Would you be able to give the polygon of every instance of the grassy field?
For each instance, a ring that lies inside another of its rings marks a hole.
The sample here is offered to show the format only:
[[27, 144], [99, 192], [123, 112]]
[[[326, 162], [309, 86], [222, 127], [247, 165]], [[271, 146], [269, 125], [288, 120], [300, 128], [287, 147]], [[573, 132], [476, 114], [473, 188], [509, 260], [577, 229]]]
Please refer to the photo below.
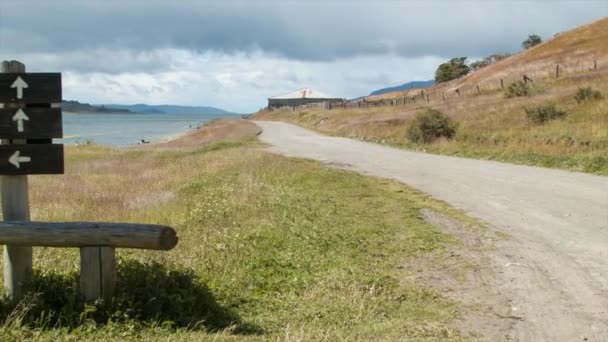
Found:
[[[404, 265], [416, 263], [417, 258], [442, 251], [459, 243], [426, 222], [420, 212], [424, 207], [462, 219], [461, 214], [400, 184], [324, 167], [314, 162], [286, 158], [264, 152], [255, 139], [257, 128], [250, 123], [233, 121], [215, 133], [201, 132], [199, 138], [213, 136], [198, 148], [191, 137], [184, 140], [189, 148], [174, 143], [137, 149], [116, 150], [98, 146], [67, 147], [66, 175], [31, 177], [32, 220], [94, 220], [167, 224], [176, 228], [180, 242], [171, 252], [119, 250], [117, 295], [113, 304], [84, 305], [77, 296], [78, 249], [35, 248], [35, 279], [30, 286], [33, 294], [17, 305], [6, 300], [0, 302], [0, 341], [16, 341], [29, 338], [43, 341], [70, 340], [136, 341], [143, 340], [191, 341], [210, 340], [252, 341], [273, 340], [305, 341], [372, 340], [452, 341], [462, 339], [449, 323], [459, 315], [460, 307], [422, 283], [415, 282]], [[243, 132], [227, 141], [223, 132]]]

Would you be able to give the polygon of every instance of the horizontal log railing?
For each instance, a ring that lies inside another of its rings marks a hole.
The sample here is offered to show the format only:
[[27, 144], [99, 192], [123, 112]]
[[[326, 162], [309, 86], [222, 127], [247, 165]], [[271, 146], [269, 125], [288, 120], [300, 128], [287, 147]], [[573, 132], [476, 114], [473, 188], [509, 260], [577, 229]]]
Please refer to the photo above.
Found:
[[112, 301], [116, 278], [116, 267], [115, 248], [130, 248], [167, 251], [175, 247], [178, 242], [178, 238], [174, 229], [168, 226], [147, 224], [89, 222], [54, 222], [9, 221], [0, 223], [0, 244], [19, 246], [68, 247], [80, 247], [80, 289], [86, 301], [93, 301], [101, 298], [108, 303]]
[[94, 222], [46, 222], [24, 221], [12, 221], [8, 222], [0, 222], [0, 244], [5, 244], [25, 246], [70, 247], [101, 246], [120, 248], [128, 248], [158, 250], [169, 250], [176, 246], [178, 240], [175, 230], [168, 226], [147, 224], [108, 223]]

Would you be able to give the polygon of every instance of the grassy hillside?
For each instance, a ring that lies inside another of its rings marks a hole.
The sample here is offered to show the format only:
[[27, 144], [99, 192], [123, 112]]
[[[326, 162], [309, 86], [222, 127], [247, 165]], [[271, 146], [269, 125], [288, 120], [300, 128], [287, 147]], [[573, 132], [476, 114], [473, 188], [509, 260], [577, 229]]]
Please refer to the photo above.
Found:
[[[290, 121], [325, 133], [368, 140], [430, 152], [465, 156], [560, 168], [608, 175], [608, 104], [606, 100], [594, 100], [579, 104], [574, 97], [580, 87], [591, 87], [608, 97], [608, 19], [604, 19], [563, 34], [549, 41], [473, 73], [464, 78], [425, 89], [426, 98], [393, 106], [326, 110], [318, 109], [308, 109], [301, 111], [270, 112], [264, 111], [257, 114], [256, 118], [261, 119]], [[428, 108], [433, 108], [443, 112], [458, 123], [457, 135], [451, 140], [439, 140], [429, 144], [415, 144], [408, 140], [407, 131], [414, 117]], [[567, 117], [540, 125], [535, 124], [527, 118], [525, 109], [546, 104], [555, 104], [559, 109], [567, 111]], [[524, 73], [534, 78], [530, 96], [507, 98], [499, 83], [502, 78], [506, 89], [512, 80], [519, 80]], [[381, 95], [384, 99], [401, 99], [420, 93], [420, 89]], [[559, 79], [554, 77], [555, 64], [569, 62], [586, 66], [569, 70], [563, 66]], [[589, 70], [593, 60], [597, 61], [598, 70]], [[461, 97], [455, 93], [454, 89], [461, 89]], [[545, 76], [541, 75], [543, 70], [549, 71]]]
[[[456, 241], [425, 221], [421, 211], [429, 209], [460, 217], [454, 210], [400, 184], [361, 176], [351, 172], [326, 168], [315, 162], [285, 158], [262, 151], [255, 139], [258, 128], [242, 120], [219, 121], [179, 143], [118, 150], [90, 145], [67, 147], [66, 175], [31, 177], [31, 203], [33, 220], [93, 220], [160, 223], [175, 227], [181, 242], [170, 252], [119, 250], [117, 295], [113, 306], [85, 305], [76, 297], [78, 249], [35, 248], [36, 276], [31, 297], [16, 306], [8, 301], [0, 301], [0, 340], [9, 341], [32, 339], [43, 341], [68, 340], [138, 341], [142, 340], [191, 341], [212, 340], [251, 341], [274, 340], [399, 340], [449, 341], [462, 340], [449, 324], [459, 314], [459, 306], [419, 281], [413, 264], [431, 253], [441, 253], [448, 246], [458, 246]], [[455, 266], [441, 268], [444, 273]], [[200, 145], [191, 143], [198, 138]]]

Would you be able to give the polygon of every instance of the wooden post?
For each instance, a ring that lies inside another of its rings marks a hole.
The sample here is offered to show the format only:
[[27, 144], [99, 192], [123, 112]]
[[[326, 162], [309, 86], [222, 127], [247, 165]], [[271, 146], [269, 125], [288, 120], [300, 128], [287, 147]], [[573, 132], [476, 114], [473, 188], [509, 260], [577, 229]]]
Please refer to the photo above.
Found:
[[427, 103], [430, 103], [430, 95], [427, 93], [426, 99], [427, 97]]
[[[23, 295], [23, 285], [31, 279], [32, 275], [32, 246], [16, 246], [6, 245], [4, 248], [4, 282], [5, 292], [11, 299], [20, 299]], [[29, 221], [30, 217], [29, 205], [28, 182], [27, 176], [1, 176], [0, 181], [2, 208], [3, 217], [4, 221]], [[17, 61], [3, 61], [0, 72], [5, 73], [25, 73], [26, 69], [25, 65]], [[23, 144], [27, 141], [19, 139], [11, 142], [16, 144]], [[9, 140], [2, 140], [0, 144], [11, 144]]]
[[443, 92], [442, 95], [443, 101], [447, 100], [445, 98], [445, 92]]
[[503, 79], [500, 79], [501, 87], [503, 90], [504, 88], [504, 83]]
[[476, 85], [478, 95], [481, 95], [481, 93], [479, 85]]
[[81, 292], [86, 301], [94, 301], [98, 299], [103, 299], [106, 304], [110, 304], [114, 292], [116, 275], [115, 268], [115, 251], [113, 247], [97, 246], [85, 247], [80, 248], [80, 257], [81, 261], [80, 268], [80, 286]]
[[555, 77], [558, 78], [559, 76], [559, 64], [556, 64]]
[[594, 60], [594, 64], [593, 69], [595, 71], [597, 71], [597, 62], [598, 61]]

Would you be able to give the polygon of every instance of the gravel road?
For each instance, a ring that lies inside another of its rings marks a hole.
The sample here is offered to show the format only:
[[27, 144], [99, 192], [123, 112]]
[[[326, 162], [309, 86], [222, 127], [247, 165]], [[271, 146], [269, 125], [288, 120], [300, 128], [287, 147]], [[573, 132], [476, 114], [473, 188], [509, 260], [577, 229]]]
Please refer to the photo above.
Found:
[[608, 177], [533, 167], [411, 152], [345, 138], [329, 137], [287, 123], [255, 121], [264, 130], [259, 139], [271, 145], [271, 151], [289, 156], [318, 160], [339, 167], [375, 176], [395, 179], [427, 193], [487, 222], [492, 228], [512, 236], [500, 251], [503, 257], [493, 257], [499, 270], [496, 291], [509, 298], [511, 314], [508, 318], [515, 318], [510, 332], [504, 339], [523, 341], [608, 341]]

